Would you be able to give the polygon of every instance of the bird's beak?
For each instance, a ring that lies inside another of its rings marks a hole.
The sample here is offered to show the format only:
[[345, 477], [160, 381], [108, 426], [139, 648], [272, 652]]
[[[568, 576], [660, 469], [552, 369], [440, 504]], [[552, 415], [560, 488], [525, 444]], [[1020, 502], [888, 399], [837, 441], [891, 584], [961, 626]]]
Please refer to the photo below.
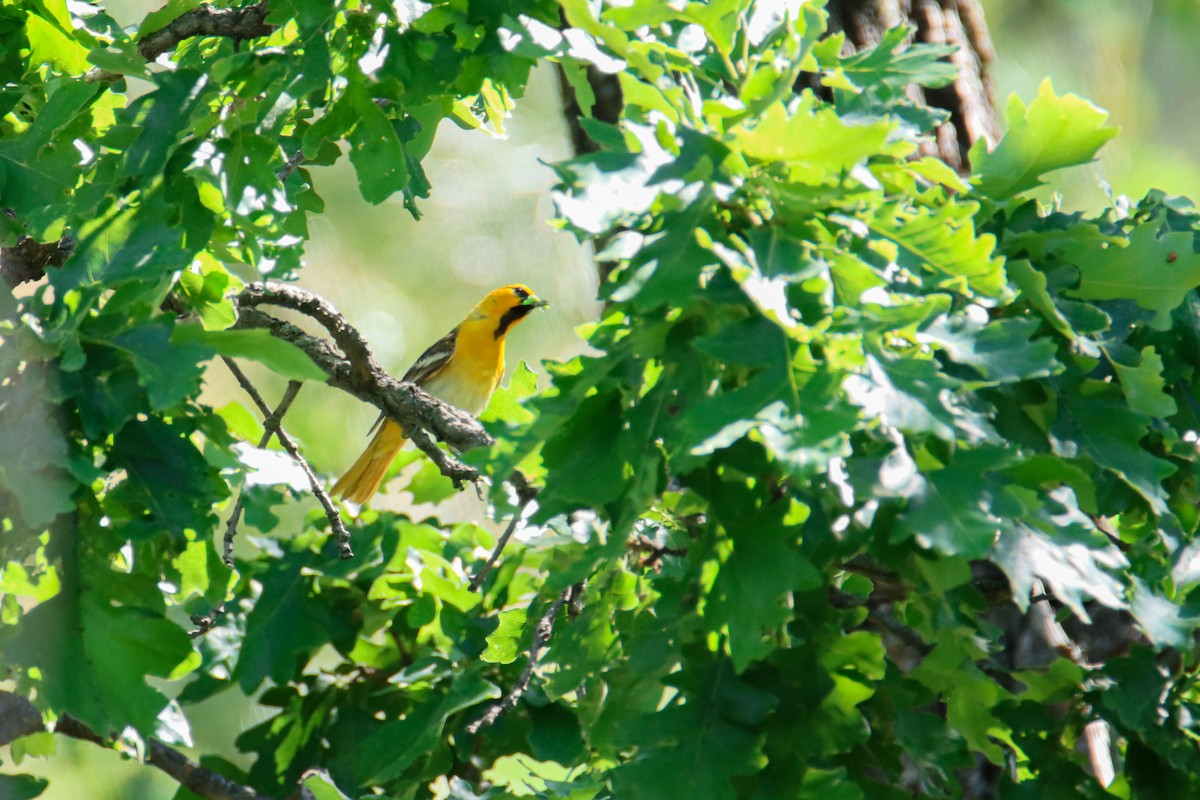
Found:
[[521, 301], [521, 305], [533, 308], [542, 308], [547, 307], [551, 304], [549, 302], [538, 298], [535, 296], [531, 295], [525, 298]]

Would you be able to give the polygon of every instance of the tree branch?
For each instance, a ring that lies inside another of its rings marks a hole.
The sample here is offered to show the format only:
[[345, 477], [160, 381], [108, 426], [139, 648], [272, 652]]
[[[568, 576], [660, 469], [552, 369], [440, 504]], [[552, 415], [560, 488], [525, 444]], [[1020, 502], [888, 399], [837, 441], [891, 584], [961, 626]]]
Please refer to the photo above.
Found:
[[[411, 438], [415, 429], [423, 429], [456, 450], [462, 451], [490, 445], [493, 441], [474, 417], [429, 395], [414, 384], [395, 380], [374, 361], [362, 336], [324, 301], [298, 288], [270, 284], [250, 288], [238, 298], [239, 312], [238, 328], [262, 328], [300, 348], [328, 375], [327, 383], [379, 408], [386, 415], [400, 424]], [[308, 334], [298, 327], [259, 311], [253, 306], [267, 303], [285, 306], [309, 315], [323, 324], [337, 338], [341, 352], [327, 341]], [[450, 479], [473, 480], [478, 477], [478, 472], [464, 465], [455, 466], [444, 460], [440, 465]]]
[[257, 38], [270, 35], [276, 27], [265, 22], [269, 9], [264, 1], [253, 5], [240, 8], [217, 8], [207, 4], [201, 5], [179, 16], [166, 26], [143, 37], [138, 43], [139, 54], [148, 61], [153, 61], [185, 40], [199, 36], [216, 36], [232, 38], [236, 40]]
[[[146, 738], [147, 751], [146, 762], [163, 772], [196, 795], [213, 800], [274, 800], [192, 761], [157, 739]], [[41, 715], [27, 699], [13, 693], [0, 691], [0, 746], [6, 745], [18, 737], [46, 731]], [[64, 713], [53, 729], [54, 733], [89, 742], [107, 748], [112, 744], [81, 721]]]
[[552, 633], [554, 619], [572, 594], [574, 587], [570, 587], [561, 594], [539, 620], [534, 631], [533, 641], [530, 647], [528, 662], [519, 679], [503, 698], [489, 707], [481, 717], [468, 725], [466, 729], [468, 733], [474, 734], [496, 722], [501, 716], [514, 708], [527, 690], [536, 664]]
[[[351, 538], [341, 519], [340, 514], [313, 470], [292, 439], [281, 427], [280, 419], [300, 389], [300, 383], [292, 380], [279, 407], [274, 411], [266, 404], [261, 395], [238, 366], [228, 357], [221, 358], [264, 416], [264, 439], [268, 441], [272, 433], [288, 453], [300, 466], [308, 479], [313, 492], [323, 508], [337, 539], [340, 558], [345, 559], [352, 558]], [[226, 556], [231, 556], [227, 549]]]
[[10, 288], [25, 282], [38, 280], [44, 276], [47, 267], [61, 267], [74, 252], [78, 243], [71, 235], [64, 235], [58, 241], [42, 243], [28, 236], [21, 236], [13, 247], [0, 248], [0, 276]]

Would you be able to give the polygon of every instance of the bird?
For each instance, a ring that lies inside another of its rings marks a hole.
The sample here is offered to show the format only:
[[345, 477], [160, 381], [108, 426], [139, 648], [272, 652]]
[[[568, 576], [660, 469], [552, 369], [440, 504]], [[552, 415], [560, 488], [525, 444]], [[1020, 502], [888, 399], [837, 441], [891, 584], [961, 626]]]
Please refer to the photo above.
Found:
[[[530, 313], [550, 304], [536, 296], [530, 288], [522, 284], [510, 284], [491, 291], [480, 301], [460, 324], [424, 351], [406, 372], [402, 381], [414, 383], [434, 397], [477, 417], [485, 409], [503, 374], [505, 361], [505, 342], [507, 334]], [[374, 435], [365, 450], [332, 488], [331, 493], [355, 504], [364, 505], [377, 491], [391, 463], [406, 441], [401, 425], [381, 414], [372, 428]]]

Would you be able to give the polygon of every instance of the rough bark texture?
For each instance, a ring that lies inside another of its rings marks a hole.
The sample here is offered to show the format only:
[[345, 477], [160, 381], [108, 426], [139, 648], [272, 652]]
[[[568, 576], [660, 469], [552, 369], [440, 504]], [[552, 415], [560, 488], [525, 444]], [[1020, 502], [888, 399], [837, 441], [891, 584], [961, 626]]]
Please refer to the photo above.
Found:
[[962, 173], [969, 173], [968, 150], [980, 138], [994, 145], [1000, 131], [992, 84], [988, 71], [995, 54], [979, 0], [829, 0], [831, 30], [845, 30], [848, 44], [856, 50], [877, 45], [885, 30], [904, 24], [916, 25], [916, 41], [957, 46], [958, 50], [952, 58], [959, 71], [959, 77], [949, 86], [934, 90], [910, 87], [913, 97], [935, 107], [949, 111], [952, 117], [938, 129], [935, 141], [926, 146], [924, 154], [938, 157]]

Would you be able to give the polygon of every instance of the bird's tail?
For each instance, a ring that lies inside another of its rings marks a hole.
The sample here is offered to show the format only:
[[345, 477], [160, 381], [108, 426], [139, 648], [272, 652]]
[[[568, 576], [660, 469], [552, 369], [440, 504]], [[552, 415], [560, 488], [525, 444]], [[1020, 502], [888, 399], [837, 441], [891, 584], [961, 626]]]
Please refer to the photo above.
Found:
[[385, 418], [367, 447], [355, 462], [332, 488], [331, 493], [348, 501], [361, 505], [366, 503], [377, 491], [389, 467], [406, 440], [399, 425]]

